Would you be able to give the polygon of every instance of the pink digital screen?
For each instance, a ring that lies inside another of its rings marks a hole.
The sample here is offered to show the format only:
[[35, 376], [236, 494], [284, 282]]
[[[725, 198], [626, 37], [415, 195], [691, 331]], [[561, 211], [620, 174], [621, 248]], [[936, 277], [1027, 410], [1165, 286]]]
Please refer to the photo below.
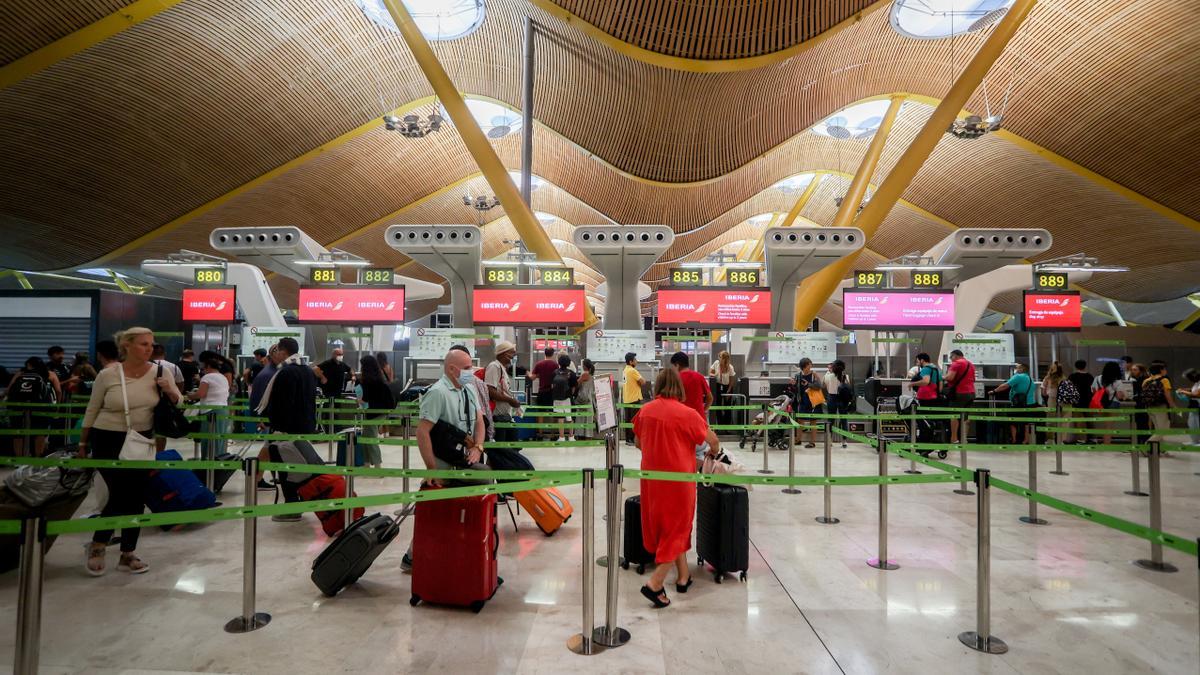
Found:
[[472, 317], [475, 324], [485, 326], [582, 326], [585, 322], [586, 299], [583, 286], [573, 286], [562, 288], [553, 288], [541, 286], [519, 286], [497, 287], [476, 286], [473, 295]]
[[370, 325], [403, 323], [405, 316], [405, 297], [403, 287], [302, 287], [299, 292], [299, 305], [298, 318], [301, 323], [325, 323], [343, 325]]
[[915, 329], [934, 330], [949, 330], [954, 328], [955, 308], [953, 291], [942, 291], [847, 289], [843, 292], [843, 329], [878, 329], [901, 330]]
[[771, 320], [771, 291], [765, 288], [708, 288], [682, 289], [660, 288], [657, 292], [658, 324], [664, 326], [687, 326], [724, 328], [729, 327], [769, 327]]

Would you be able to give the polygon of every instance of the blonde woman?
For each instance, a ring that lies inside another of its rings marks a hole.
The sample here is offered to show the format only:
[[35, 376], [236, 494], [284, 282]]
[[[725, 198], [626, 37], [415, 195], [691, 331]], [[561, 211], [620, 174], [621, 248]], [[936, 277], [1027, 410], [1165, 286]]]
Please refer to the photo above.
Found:
[[[722, 406], [731, 404], [725, 396], [733, 391], [737, 381], [737, 374], [731, 363], [729, 351], [721, 351], [718, 357], [718, 362], [710, 367], [709, 376], [715, 378], [714, 396], [717, 403]], [[718, 410], [716, 415], [717, 423], [722, 424], [732, 424], [733, 416], [729, 410]]]
[[[170, 373], [164, 370], [164, 377], [156, 377], [157, 366], [150, 362], [154, 341], [152, 332], [148, 328], [134, 327], [119, 333], [116, 338], [122, 362], [99, 372], [95, 380], [83, 422], [79, 446], [79, 457], [86, 457], [89, 448], [94, 459], [118, 459], [128, 429], [133, 429], [148, 438], [153, 438], [153, 410], [159, 399], [159, 389], [177, 404], [181, 396]], [[109, 489], [109, 498], [100, 516], [141, 515], [144, 510], [148, 471], [125, 469], [99, 469]], [[118, 569], [133, 574], [148, 572], [149, 566], [136, 555], [139, 528], [122, 529]], [[106, 547], [113, 533], [109, 531], [95, 531], [91, 544], [86, 545], [86, 571], [93, 576], [104, 575]]]

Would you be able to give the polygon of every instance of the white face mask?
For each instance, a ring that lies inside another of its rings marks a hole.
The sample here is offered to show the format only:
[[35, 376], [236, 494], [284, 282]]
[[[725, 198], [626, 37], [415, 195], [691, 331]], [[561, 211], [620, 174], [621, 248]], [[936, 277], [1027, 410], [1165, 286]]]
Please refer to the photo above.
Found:
[[343, 362], [344, 357], [341, 355], [335, 355], [334, 358], [335, 362], [339, 363]]

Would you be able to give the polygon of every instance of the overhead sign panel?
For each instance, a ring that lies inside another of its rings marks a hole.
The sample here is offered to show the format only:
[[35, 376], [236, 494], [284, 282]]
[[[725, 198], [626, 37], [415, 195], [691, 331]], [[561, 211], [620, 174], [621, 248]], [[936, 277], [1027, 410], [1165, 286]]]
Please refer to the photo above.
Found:
[[338, 287], [334, 288], [302, 287], [299, 293], [299, 305], [298, 318], [301, 323], [322, 323], [344, 325], [371, 325], [404, 323], [405, 315], [405, 295], [403, 287]]
[[664, 326], [686, 326], [724, 328], [733, 327], [769, 327], [771, 322], [771, 291], [766, 288], [747, 288], [741, 289], [719, 288], [681, 289], [660, 288], [657, 294], [658, 324]]
[[224, 323], [231, 323], [235, 321], [236, 292], [234, 287], [210, 287], [188, 288], [183, 289], [182, 298], [183, 307], [182, 318], [183, 322], [191, 322], [215, 324]]
[[475, 325], [490, 326], [582, 326], [585, 321], [586, 300], [583, 285], [563, 288], [550, 288], [542, 286], [516, 286], [501, 288], [476, 286], [473, 295], [472, 320]]
[[843, 292], [843, 329], [924, 330], [948, 330], [954, 328], [955, 308], [953, 291], [895, 290], [871, 290], [847, 289]]
[[1081, 298], [1078, 292], [1067, 291], [1052, 293], [1024, 291], [1023, 329], [1027, 331], [1080, 331], [1082, 323], [1082, 313]]

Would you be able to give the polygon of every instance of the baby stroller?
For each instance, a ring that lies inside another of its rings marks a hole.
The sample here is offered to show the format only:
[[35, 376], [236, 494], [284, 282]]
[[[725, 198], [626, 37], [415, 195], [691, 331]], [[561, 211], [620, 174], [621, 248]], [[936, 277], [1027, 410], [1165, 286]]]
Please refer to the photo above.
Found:
[[[898, 398], [898, 413], [905, 415], [912, 415], [916, 413], [916, 420], [905, 420], [905, 425], [911, 435], [912, 424], [916, 423], [916, 442], [920, 444], [927, 443], [944, 443], [944, 429], [939, 420], [928, 420], [920, 415], [920, 403], [913, 397], [905, 395]], [[928, 458], [934, 451], [930, 450], [917, 450], [918, 454]], [[937, 454], [939, 458], [946, 459], [948, 452], [944, 450], [938, 450]]]
[[[786, 393], [771, 400], [768, 405], [772, 409], [756, 414], [750, 425], [776, 425], [786, 423], [788, 418], [778, 410], [792, 411], [792, 400]], [[790, 445], [789, 435], [793, 431], [780, 429], [771, 429], [766, 432], [766, 446], [782, 450], [788, 449]], [[750, 442], [752, 452], [756, 451], [757, 444], [763, 440], [764, 435], [763, 430], [748, 429], [743, 430], [739, 442], [739, 448], [744, 448], [747, 442]]]

